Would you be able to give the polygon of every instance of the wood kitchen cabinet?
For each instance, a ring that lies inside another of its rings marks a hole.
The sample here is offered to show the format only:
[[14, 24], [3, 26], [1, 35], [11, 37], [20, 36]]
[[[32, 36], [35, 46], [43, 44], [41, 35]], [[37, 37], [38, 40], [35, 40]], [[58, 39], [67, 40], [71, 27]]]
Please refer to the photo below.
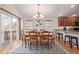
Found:
[[58, 25], [61, 26], [63, 25], [63, 17], [58, 17]]
[[59, 17], [58, 20], [58, 25], [61, 26], [65, 26], [69, 25], [68, 21], [68, 17]]
[[58, 20], [58, 25], [61, 26], [76, 26], [76, 23], [79, 22], [79, 17], [77, 16], [73, 16], [69, 17], [59, 17]]
[[69, 17], [68, 20], [69, 25], [67, 26], [75, 26], [75, 18], [73, 17]]
[[77, 16], [72, 17], [75, 19], [75, 22], [79, 22], [79, 17]]

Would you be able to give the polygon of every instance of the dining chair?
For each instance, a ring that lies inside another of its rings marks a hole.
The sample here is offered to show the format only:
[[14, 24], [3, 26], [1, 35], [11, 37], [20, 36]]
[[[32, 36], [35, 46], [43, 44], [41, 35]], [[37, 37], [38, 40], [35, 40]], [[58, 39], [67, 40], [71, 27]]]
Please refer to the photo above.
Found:
[[27, 43], [29, 47], [29, 31], [26, 31], [25, 34], [25, 49], [26, 47]]
[[24, 30], [21, 30], [21, 34], [22, 46], [23, 44], [23, 43], [25, 39], [25, 37]]
[[40, 38], [40, 44], [43, 49], [43, 45], [44, 47], [46, 45], [49, 50], [49, 36], [45, 35], [41, 35]]
[[34, 31], [30, 31], [29, 34], [29, 42], [30, 50], [33, 44], [36, 45], [36, 50], [38, 46], [38, 39], [37, 32]]
[[51, 48], [53, 43], [54, 44], [55, 44], [54, 39], [55, 41], [55, 37], [53, 33], [54, 32], [50, 32], [50, 36], [49, 34], [50, 38], [49, 37]]
[[50, 35], [49, 37], [50, 33], [49, 31], [43, 31], [42, 33], [41, 31], [40, 40], [40, 44], [43, 49], [44, 44], [45, 45], [46, 45], [49, 50], [49, 43]]

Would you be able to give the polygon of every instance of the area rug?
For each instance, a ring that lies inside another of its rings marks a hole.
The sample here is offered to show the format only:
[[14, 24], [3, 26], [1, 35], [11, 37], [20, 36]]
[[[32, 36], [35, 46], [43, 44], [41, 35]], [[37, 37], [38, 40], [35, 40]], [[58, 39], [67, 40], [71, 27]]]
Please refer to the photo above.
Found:
[[66, 52], [60, 47], [56, 44], [53, 44], [51, 48], [49, 49], [46, 48], [48, 47], [43, 47], [42, 49], [40, 45], [37, 50], [34, 45], [31, 50], [30, 48], [29, 50], [29, 45], [28, 47], [27, 45], [25, 49], [25, 45], [21, 45], [14, 49], [9, 53], [14, 54], [66, 54]]

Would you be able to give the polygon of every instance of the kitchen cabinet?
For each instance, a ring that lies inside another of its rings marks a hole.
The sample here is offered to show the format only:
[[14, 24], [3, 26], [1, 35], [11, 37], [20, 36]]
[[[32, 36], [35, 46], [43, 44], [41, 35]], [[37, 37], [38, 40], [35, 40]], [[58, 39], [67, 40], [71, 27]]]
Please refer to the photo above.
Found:
[[79, 17], [77, 16], [73, 16], [69, 17], [59, 17], [58, 20], [58, 25], [61, 26], [76, 26], [76, 23], [79, 23]]
[[59, 17], [58, 20], [58, 25], [61, 26], [67, 26], [69, 24], [67, 19], [69, 18], [67, 17]]

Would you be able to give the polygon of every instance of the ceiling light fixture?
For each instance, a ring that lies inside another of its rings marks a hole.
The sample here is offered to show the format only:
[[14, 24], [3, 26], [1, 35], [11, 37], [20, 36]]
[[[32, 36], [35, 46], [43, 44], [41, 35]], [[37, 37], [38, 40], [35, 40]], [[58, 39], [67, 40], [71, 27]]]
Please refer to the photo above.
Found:
[[74, 5], [69, 6], [72, 8], [73, 8], [76, 6]]
[[45, 18], [44, 17], [40, 12], [40, 4], [37, 4], [37, 9], [38, 7], [37, 14], [33, 16], [34, 19], [38, 21], [39, 24], [41, 20]]

